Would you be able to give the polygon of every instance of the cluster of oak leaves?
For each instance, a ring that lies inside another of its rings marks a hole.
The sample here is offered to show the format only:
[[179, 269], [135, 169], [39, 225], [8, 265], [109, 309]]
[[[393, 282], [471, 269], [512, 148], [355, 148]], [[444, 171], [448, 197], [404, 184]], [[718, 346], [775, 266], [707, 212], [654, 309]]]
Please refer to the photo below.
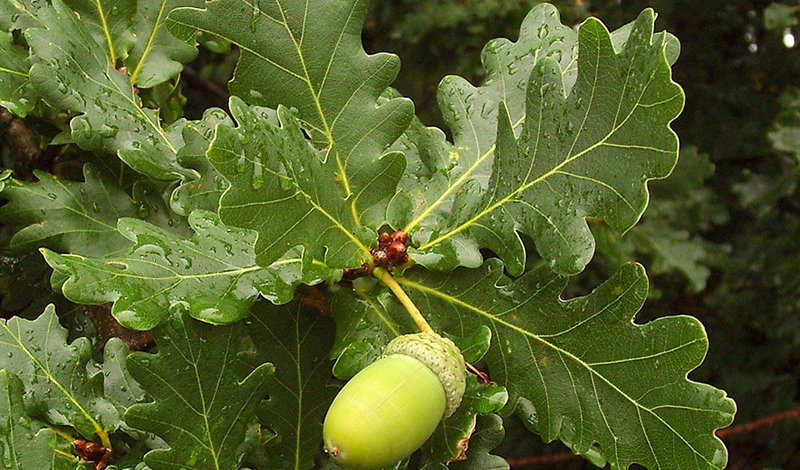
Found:
[[[565, 301], [559, 297], [570, 276], [579, 273], [592, 258], [595, 243], [585, 219], [595, 217], [621, 233], [637, 223], [648, 202], [647, 181], [668, 176], [678, 160], [678, 139], [668, 126], [682, 110], [683, 94], [669, 72], [680, 51], [676, 37], [654, 30], [655, 13], [645, 10], [636, 21], [610, 34], [599, 20], [589, 19], [577, 30], [561, 24], [554, 6], [540, 4], [526, 18], [518, 41], [494, 40], [483, 51], [486, 82], [477, 87], [458, 77], [446, 77], [439, 86], [440, 105], [453, 140], [414, 119], [412, 103], [389, 88], [400, 65], [395, 55], [364, 53], [359, 34], [367, 6], [363, 0], [155, 1], [0, 0], [0, 105], [39, 131], [43, 145], [56, 149], [53, 172], [37, 172], [31, 181], [3, 172], [0, 219], [15, 231], [9, 247], [26, 255], [23, 271], [45, 273], [61, 304], [4, 320], [0, 332], [0, 441], [5, 469], [127, 468], [149, 469], [309, 468], [318, 465], [322, 418], [340, 383], [377, 358], [389, 339], [416, 329], [397, 298], [369, 274], [375, 265], [392, 268], [393, 278], [438, 332], [454, 339], [468, 360], [489, 374], [469, 377], [464, 403], [403, 468], [506, 468], [506, 461], [490, 452], [503, 438], [502, 415], [517, 414], [546, 441], [558, 439], [594, 463], [623, 469], [636, 462], [652, 469], [723, 468], [728, 454], [713, 432], [731, 423], [736, 405], [721, 391], [686, 378], [702, 361], [708, 344], [701, 324], [688, 316], [666, 317], [642, 326], [631, 322], [648, 294], [643, 266], [626, 265], [588, 296]], [[210, 108], [199, 121], [166, 118], [164, 112], [176, 98], [182, 65], [195, 57], [197, 30], [237, 45], [241, 51], [228, 112]], [[106, 342], [101, 353], [79, 321], [87, 305], [107, 305], [121, 326], [153, 334], [156, 350], [132, 353], [118, 337]]]

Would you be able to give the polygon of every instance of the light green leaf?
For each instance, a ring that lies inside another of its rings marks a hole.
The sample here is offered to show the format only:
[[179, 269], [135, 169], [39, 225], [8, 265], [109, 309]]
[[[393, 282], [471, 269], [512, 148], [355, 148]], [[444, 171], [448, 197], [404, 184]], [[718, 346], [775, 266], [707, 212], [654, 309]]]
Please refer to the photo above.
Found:
[[[598, 216], [622, 233], [637, 222], [647, 204], [646, 180], [668, 176], [677, 158], [677, 137], [668, 126], [683, 107], [683, 91], [672, 81], [665, 53], [670, 35], [653, 33], [654, 12], [646, 9], [632, 27], [619, 33], [628, 37], [618, 52], [612, 36], [598, 20], [590, 19], [581, 26], [578, 36], [577, 72], [571, 72], [573, 65], [564, 65], [565, 53], [539, 51], [538, 61], [518, 62], [505, 58], [518, 86], [527, 86], [524, 114], [520, 108], [524, 100], [495, 98], [500, 104], [498, 138], [456, 147], [453, 158], [461, 159], [462, 147], [482, 149], [465, 160], [469, 164], [438, 198], [423, 197], [427, 204], [414, 219], [404, 225], [418, 247], [412, 255], [417, 262], [438, 269], [450, 269], [457, 265], [476, 267], [483, 260], [477, 248], [490, 248], [506, 260], [510, 273], [521, 274], [526, 256], [517, 231], [533, 236], [538, 252], [560, 272], [574, 274], [581, 271], [594, 252], [594, 243], [584, 218]], [[558, 18], [547, 14], [547, 6], [532, 11], [533, 24], [550, 43], [570, 42], [570, 34], [547, 23]], [[495, 80], [487, 87], [451, 93], [467, 105], [489, 96], [497, 86]], [[471, 108], [460, 120], [474, 125], [482, 105]], [[482, 124], [488, 128], [499, 120], [488, 115]], [[491, 180], [481, 165], [493, 164]], [[532, 75], [517, 71], [523, 62]], [[500, 42], [512, 56], [514, 46]], [[490, 53], [500, 46], [489, 44]]]
[[146, 397], [146, 393], [138, 383], [132, 377], [125, 362], [130, 353], [127, 345], [120, 338], [111, 338], [104, 347], [104, 356], [103, 369], [105, 397], [114, 404], [121, 416], [132, 405], [143, 402]]
[[[76, 182], [60, 179], [48, 173], [39, 171], [34, 172], [39, 181], [34, 183], [11, 179], [7, 180], [2, 196], [11, 201], [0, 209], [0, 221], [18, 229], [11, 241], [11, 247], [18, 250], [30, 250], [42, 247], [84, 256], [101, 257], [116, 254], [127, 249], [132, 244], [117, 228], [117, 220], [124, 217], [143, 217], [152, 220], [165, 214], [165, 210], [142, 213], [142, 201], [138, 204], [109, 177], [87, 164], [84, 168], [84, 182]], [[171, 217], [168, 225], [179, 226], [178, 217]]]
[[[390, 54], [366, 55], [361, 42], [361, 26], [367, 11], [368, 0], [346, 0], [332, 3], [324, 0], [261, 0], [254, 2], [243, 0], [218, 0], [205, 4], [205, 10], [187, 8], [175, 10], [168, 18], [168, 27], [180, 37], [188, 38], [196, 29], [213, 34], [238, 45], [242, 52], [231, 86], [232, 93], [251, 103], [276, 108], [279, 104], [297, 109], [304, 128], [310, 131], [313, 141], [318, 148], [325, 149], [345, 196], [350, 196], [351, 211], [359, 222], [377, 228], [383, 221], [385, 209], [404, 170], [404, 158], [397, 154], [379, 157], [404, 131], [413, 116], [413, 103], [400, 97], [379, 104], [379, 97], [395, 78], [399, 68], [399, 58]], [[380, 184], [374, 180], [380, 174]]]
[[330, 384], [330, 363], [326, 358], [333, 341], [333, 323], [316, 311], [301, 307], [299, 301], [280, 308], [261, 301], [253, 309], [253, 314], [247, 321], [247, 330], [255, 348], [255, 354], [248, 360], [253, 364], [261, 364], [268, 361], [276, 367], [274, 378], [269, 387], [269, 399], [259, 407], [258, 416], [262, 424], [278, 435], [262, 449], [263, 466], [253, 462], [254, 468], [297, 469], [313, 468], [314, 458], [322, 443], [322, 424], [325, 414], [339, 388]]
[[3, 451], [3, 457], [0, 461], [0, 468], [12, 470], [74, 470], [78, 466], [77, 457], [72, 454], [72, 443], [59, 437], [55, 433], [27, 415], [23, 402], [24, 387], [21, 380], [7, 370], [0, 370], [0, 447]]
[[772, 144], [773, 148], [781, 152], [793, 154], [800, 161], [800, 88], [790, 87], [780, 98], [780, 102], [783, 108], [777, 123], [773, 126], [772, 130], [768, 133], [768, 137]]
[[70, 276], [62, 288], [65, 296], [74, 302], [86, 304], [114, 303], [112, 314], [122, 324], [131, 329], [148, 330], [165, 321], [171, 309], [178, 305], [185, 306], [193, 317], [214, 324], [232, 323], [246, 317], [259, 294], [276, 303], [285, 303], [293, 298], [295, 289], [300, 283], [315, 284], [322, 281], [321, 274], [333, 275], [326, 270], [308, 264], [304, 270], [302, 251], [291, 250], [267, 269], [256, 265], [253, 253], [254, 233], [222, 226], [215, 214], [196, 210], [190, 215], [189, 222], [196, 235], [190, 239], [184, 239], [154, 225], [135, 219], [120, 219], [119, 231], [134, 244], [127, 252], [116, 257], [90, 258], [77, 255], [61, 255], [45, 249], [45, 258], [52, 267]]
[[89, 338], [79, 338], [71, 344], [67, 343], [67, 330], [60, 325], [54, 308], [51, 304], [38, 319], [31, 321], [15, 318], [0, 321], [0, 354], [3, 358], [3, 368], [21, 378], [27, 392], [25, 397], [26, 407], [33, 416], [42, 418], [55, 425], [71, 426], [89, 440], [98, 435], [105, 445], [109, 446], [108, 433], [118, 428], [121, 422], [120, 416], [111, 402], [104, 398], [102, 374], [88, 375], [87, 365], [92, 359], [92, 346]]
[[10, 179], [12, 175], [12, 170], [8, 169], [2, 169], [2, 171], [0, 171], [0, 191], [1, 193], [4, 189], [6, 184], [6, 181]]
[[372, 257], [368, 248], [376, 233], [357, 223], [350, 211], [351, 207], [336, 179], [336, 163], [333, 158], [321, 163], [319, 153], [313, 149], [305, 138], [297, 120], [286, 108], [280, 107], [278, 113], [282, 128], [270, 124], [264, 110], [247, 106], [235, 96], [230, 103], [231, 111], [240, 127], [219, 125], [208, 153], [208, 158], [214, 166], [230, 183], [230, 188], [222, 195], [219, 212], [222, 221], [228, 225], [257, 230], [258, 236], [255, 248], [256, 260], [261, 266], [268, 266], [294, 246], [303, 245], [307, 256], [333, 268], [357, 267]]
[[649, 261], [649, 269], [652, 274], [679, 273], [688, 280], [690, 291], [697, 292], [702, 291], [711, 272], [709, 266], [713, 259], [725, 253], [728, 246], [714, 243], [702, 237], [702, 233], [728, 220], [727, 212], [714, 190], [705, 187], [705, 183], [715, 172], [708, 154], [699, 153], [695, 147], [688, 147], [681, 150], [680, 158], [676, 167], [669, 178], [651, 183], [650, 188], [653, 198], [647, 213], [643, 217], [639, 224], [622, 237], [601, 222], [596, 221], [591, 225], [598, 249], [613, 270], [629, 262], [646, 257]]
[[593, 233], [597, 241], [598, 252], [604, 256], [614, 269], [635, 260], [641, 255], [648, 256], [650, 260], [650, 270], [652, 274], [679, 273], [685, 277], [692, 292], [702, 291], [711, 272], [710, 268], [706, 265], [711, 253], [720, 252], [724, 249], [700, 237], [683, 230], [677, 230], [667, 221], [647, 218], [622, 239], [606, 225], [598, 225], [593, 228]]
[[776, 31], [774, 30], [780, 31], [798, 24], [798, 20], [796, 15], [798, 10], [797, 6], [788, 5], [781, 3], [773, 3], [764, 9], [764, 24], [766, 29]]
[[17, 116], [24, 118], [34, 107], [38, 99], [35, 91], [30, 83], [28, 72], [30, 68], [29, 53], [24, 49], [13, 45], [13, 34], [0, 31], [0, 106], [4, 107]]
[[[482, 438], [478, 430], [478, 423], [485, 415], [499, 412], [507, 403], [508, 393], [504, 387], [497, 385], [483, 384], [479, 383], [475, 375], [470, 374], [467, 378], [467, 387], [461, 404], [455, 414], [441, 423], [424, 448], [424, 459], [426, 463], [422, 468], [438, 468], [443, 470], [448, 468], [444, 463], [461, 461], [467, 458], [467, 449], [475, 449], [475, 444], [481, 445]], [[486, 453], [499, 444], [499, 440], [492, 446], [486, 449]], [[494, 457], [499, 463], [502, 459]], [[473, 468], [486, 468], [478, 466]], [[471, 465], [478, 464], [474, 461]]]
[[183, 313], [176, 313], [163, 325], [153, 331], [158, 347], [158, 354], [133, 353], [128, 360], [128, 366], [133, 376], [153, 399], [152, 403], [133, 405], [125, 414], [125, 421], [135, 428], [155, 434], [168, 444], [169, 448], [150, 451], [145, 457], [146, 464], [153, 470], [172, 469], [220, 470], [238, 468], [241, 456], [237, 449], [244, 440], [246, 429], [253, 420], [256, 407], [264, 397], [275, 367], [263, 363], [244, 378], [235, 371], [238, 352], [242, 351], [242, 324], [226, 326], [212, 326], [194, 320]]
[[59, 0], [53, 0], [53, 6], [39, 9], [39, 17], [44, 27], [26, 30], [26, 38], [39, 62], [30, 69], [31, 83], [50, 106], [67, 109], [78, 114], [70, 123], [73, 139], [82, 148], [116, 154], [136, 171], [156, 179], [165, 180], [178, 179], [188, 171], [177, 165], [176, 151], [182, 144], [181, 134], [182, 120], [163, 130], [156, 111], [142, 108], [127, 75], [117, 72], [104, 47], [96, 43], [91, 34], [76, 15]]
[[200, 121], [189, 121], [183, 129], [183, 137], [185, 144], [178, 152], [178, 162], [185, 168], [194, 170], [195, 174], [189, 175], [173, 192], [170, 201], [170, 206], [176, 213], [187, 216], [195, 209], [200, 209], [215, 212], [219, 210], [219, 201], [222, 194], [228, 187], [228, 183], [213, 167], [206, 156], [206, 154], [218, 124], [233, 125], [232, 121], [224, 111], [217, 108], [212, 108], [205, 111], [203, 117]]
[[179, 7], [198, 7], [203, 5], [203, 0], [138, 0], [135, 20], [136, 42], [125, 62], [129, 72], [131, 82], [142, 88], [151, 88], [179, 74], [183, 69], [183, 64], [189, 62], [195, 58], [198, 50], [194, 46], [194, 38], [189, 42], [180, 40], [169, 33], [164, 25], [170, 11]]
[[546, 442], [561, 438], [579, 455], [600, 451], [614, 469], [627, 469], [632, 463], [659, 469], [724, 469], [728, 452], [713, 431], [731, 424], [736, 407], [723, 391], [687, 379], [687, 374], [700, 365], [709, 347], [704, 329], [695, 318], [684, 316], [664, 317], [640, 326], [631, 321], [647, 297], [648, 281], [641, 265], [628, 265], [588, 296], [564, 301], [560, 297], [568, 279], [543, 270], [533, 271], [513, 282], [504, 276], [502, 263], [494, 259], [478, 270], [459, 270], [449, 275], [414, 269], [398, 280], [418, 306], [422, 306], [434, 328], [456, 334], [473, 331], [484, 324], [493, 330], [492, 344], [485, 359], [492, 379], [507, 387], [510, 395], [508, 413], [516, 409]]

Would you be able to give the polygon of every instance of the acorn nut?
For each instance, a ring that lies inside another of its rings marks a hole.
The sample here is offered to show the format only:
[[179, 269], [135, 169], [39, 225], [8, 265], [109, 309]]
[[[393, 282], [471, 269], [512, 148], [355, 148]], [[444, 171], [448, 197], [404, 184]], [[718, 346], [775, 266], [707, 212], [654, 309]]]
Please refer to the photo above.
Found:
[[452, 415], [460, 405], [465, 389], [466, 372], [463, 356], [453, 342], [434, 333], [419, 333], [397, 337], [385, 347], [381, 358], [358, 373], [342, 389], [332, 403], [324, 422], [323, 435], [326, 449], [337, 464], [356, 470], [374, 470], [391, 465], [409, 456], [428, 440], [442, 420]]

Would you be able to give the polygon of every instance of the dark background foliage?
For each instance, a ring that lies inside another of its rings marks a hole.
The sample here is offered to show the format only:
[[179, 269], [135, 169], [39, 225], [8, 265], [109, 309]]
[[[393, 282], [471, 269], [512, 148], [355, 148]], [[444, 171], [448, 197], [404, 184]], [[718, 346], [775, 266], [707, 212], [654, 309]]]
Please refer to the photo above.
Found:
[[[638, 320], [643, 321], [666, 314], [685, 313], [698, 317], [706, 326], [711, 342], [708, 360], [692, 377], [727, 390], [739, 405], [738, 424], [800, 406], [800, 162], [800, 143], [793, 144], [776, 129], [800, 125], [800, 94], [792, 86], [800, 86], [800, 50], [791, 46], [799, 3], [787, 0], [784, 9], [768, 1], [634, 0], [556, 0], [565, 24], [577, 24], [590, 15], [599, 16], [612, 30], [634, 19], [643, 8], [652, 7], [659, 13], [657, 27], [674, 33], [682, 43], [681, 58], [674, 67], [674, 78], [686, 90], [686, 108], [674, 127], [681, 139], [683, 158], [673, 179], [652, 184], [652, 203], [641, 224], [623, 238], [596, 221], [591, 222], [598, 238], [598, 254], [586, 272], [570, 283], [571, 295], [588, 292], [624, 262], [643, 261], [651, 276], [651, 298]], [[477, 84], [481, 78], [480, 49], [494, 37], [515, 38], [522, 18], [538, 0], [376, 0], [368, 17], [364, 40], [368, 51], [391, 51], [400, 55], [404, 65], [395, 87], [415, 100], [418, 114], [427, 125], [442, 125], [436, 101], [436, 85], [447, 74], [460, 74]], [[171, 121], [182, 115], [197, 119], [208, 106], [227, 106], [226, 84], [235, 65], [237, 50], [207, 37], [200, 57], [190, 65], [178, 87], [158, 87], [143, 97], [162, 109], [164, 120]], [[731, 469], [794, 469], [800, 459], [800, 420], [785, 420], [763, 429], [727, 436]], [[49, 289], [49, 271], [38, 256], [0, 256], [0, 291], [3, 313], [40, 312], [43, 304], [59, 300]], [[42, 136], [52, 137], [58, 130], [28, 120], [28, 135], [12, 128], [14, 124], [6, 114], [0, 121], [2, 166], [15, 168], [18, 177], [30, 175], [30, 168], [55, 166], [55, 172], [70, 172], [70, 155], [24, 154]], [[511, 458], [563, 453], [565, 448], [559, 444], [546, 445], [510, 417], [501, 454]], [[92, 327], [80, 309], [66, 307], [68, 323], [75, 332]], [[577, 469], [594, 467], [580, 460], [558, 463], [552, 468]], [[0, 244], [7, 245], [9, 233], [0, 226]]]

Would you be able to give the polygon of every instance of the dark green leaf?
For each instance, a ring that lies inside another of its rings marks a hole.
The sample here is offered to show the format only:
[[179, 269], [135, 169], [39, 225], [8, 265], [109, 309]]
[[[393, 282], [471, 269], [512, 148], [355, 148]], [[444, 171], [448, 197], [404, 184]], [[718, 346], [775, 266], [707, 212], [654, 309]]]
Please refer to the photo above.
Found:
[[44, 27], [27, 30], [26, 37], [38, 61], [30, 70], [31, 81], [38, 92], [50, 105], [71, 110], [79, 115], [70, 121], [73, 140], [83, 148], [116, 154], [132, 168], [152, 178], [166, 180], [177, 179], [187, 171], [177, 164], [176, 153], [182, 144], [181, 133], [182, 121], [162, 130], [156, 111], [142, 108], [127, 75], [118, 72], [103, 47], [95, 42], [91, 34], [76, 15], [59, 0], [53, 0], [53, 6], [40, 9], [38, 15]]
[[599, 251], [609, 263], [612, 271], [629, 262], [645, 257], [650, 260], [650, 272], [654, 274], [678, 272], [688, 280], [691, 291], [698, 292], [704, 289], [711, 271], [709, 267], [714, 259], [725, 254], [728, 248], [724, 245], [714, 243], [702, 237], [702, 232], [728, 221], [727, 211], [722, 207], [718, 196], [712, 189], [703, 187], [705, 183], [714, 173], [714, 167], [707, 154], [699, 153], [695, 147], [688, 147], [681, 150], [679, 162], [669, 178], [653, 182], [650, 187], [653, 197], [648, 211], [643, 217], [641, 222], [622, 238], [605, 224], [596, 221], [592, 227]]
[[206, 154], [218, 124], [233, 125], [232, 121], [225, 112], [217, 108], [213, 108], [205, 111], [202, 120], [188, 122], [183, 131], [183, 137], [185, 144], [178, 153], [178, 161], [185, 168], [194, 170], [195, 174], [190, 174], [172, 194], [169, 206], [180, 215], [188, 216], [195, 208], [214, 212], [218, 212], [220, 197], [228, 186], [227, 182], [213, 167], [206, 156]]
[[257, 230], [258, 234], [255, 250], [257, 263], [266, 267], [293, 247], [301, 245], [310, 258], [324, 261], [325, 265], [335, 268], [357, 267], [370, 258], [369, 245], [376, 233], [357, 223], [350, 211], [351, 207], [336, 180], [336, 162], [329, 157], [325, 162], [319, 161], [322, 156], [310, 146], [296, 120], [286, 108], [279, 108], [278, 113], [282, 128], [270, 124], [264, 110], [247, 106], [237, 98], [231, 98], [230, 108], [240, 127], [218, 126], [214, 140], [208, 151], [208, 157], [217, 170], [230, 182], [230, 187], [221, 197], [219, 214], [225, 224]]
[[24, 387], [21, 381], [7, 370], [0, 370], [0, 446], [3, 452], [0, 468], [14, 470], [75, 470], [78, 465], [77, 457], [73, 455], [71, 442], [62, 438], [39, 422], [30, 418], [25, 411], [23, 400]]
[[41, 25], [37, 15], [39, 9], [47, 5], [48, 0], [17, 0], [13, 1], [6, 1], [0, 2], [0, 27], [6, 30], [19, 29], [24, 29]]
[[161, 228], [136, 219], [120, 219], [119, 230], [134, 245], [122, 255], [99, 258], [90, 258], [72, 254], [62, 255], [46, 250], [45, 255], [49, 265], [71, 277], [63, 286], [64, 295], [75, 302], [86, 304], [114, 303], [112, 313], [125, 327], [147, 331], [167, 319], [171, 309], [178, 304], [185, 306], [193, 317], [214, 324], [232, 323], [246, 316], [260, 294], [274, 303], [285, 303], [293, 298], [296, 286], [301, 283], [315, 284], [335, 274], [323, 267], [314, 266], [310, 261], [304, 263], [302, 251], [291, 250], [267, 269], [256, 265], [253, 253], [254, 233], [224, 226], [212, 212], [194, 211], [188, 220], [196, 235], [190, 239], [184, 239]]
[[119, 338], [111, 338], [104, 347], [104, 356], [103, 369], [105, 397], [114, 404], [121, 415], [131, 406], [144, 401], [146, 394], [142, 387], [132, 378], [125, 362], [129, 354], [128, 346]]
[[92, 346], [89, 338], [79, 338], [71, 344], [67, 343], [67, 330], [60, 326], [54, 307], [50, 305], [38, 319], [31, 321], [15, 318], [0, 321], [0, 354], [3, 358], [3, 368], [16, 375], [23, 381], [27, 393], [25, 398], [26, 406], [31, 415], [45, 419], [52, 424], [71, 426], [88, 439], [98, 436], [108, 445], [108, 433], [118, 428], [120, 424], [120, 416], [112, 403], [103, 396], [103, 383], [102, 374], [89, 375], [86, 368], [92, 359]]
[[[485, 324], [493, 330], [492, 345], [485, 359], [492, 379], [507, 387], [510, 394], [508, 413], [517, 407], [528, 423], [547, 442], [560, 438], [582, 455], [592, 451], [596, 442], [613, 468], [627, 468], [633, 463], [660, 469], [721, 469], [726, 465], [727, 451], [713, 431], [731, 424], [736, 407], [723, 391], [687, 379], [687, 374], [701, 363], [709, 346], [702, 325], [694, 318], [683, 316], [665, 317], [640, 326], [631, 321], [647, 296], [648, 281], [640, 265], [628, 265], [586, 297], [564, 301], [559, 297], [568, 280], [544, 270], [532, 271], [513, 283], [504, 276], [501, 262], [489, 260], [481, 270], [459, 270], [449, 276], [416, 269], [407, 273], [408, 277], [398, 279], [439, 330], [461, 335]], [[531, 406], [517, 406], [522, 398]]]
[[470, 441], [470, 447], [467, 453], [467, 458], [465, 461], [452, 463], [448, 468], [455, 470], [509, 470], [509, 464], [501, 457], [491, 454], [492, 450], [501, 444], [505, 434], [502, 419], [496, 415], [492, 414], [485, 416], [479, 416], [477, 420], [476, 431], [473, 435]]
[[51, 288], [51, 277], [53, 271], [38, 252], [15, 253], [9, 252], [0, 252], [0, 296], [2, 300], [0, 307], [6, 316], [13, 314], [28, 319], [37, 318], [48, 304], [55, 304], [62, 314], [66, 314], [76, 306], [66, 300]]
[[[369, 292], [357, 287], [352, 290], [342, 289], [335, 293], [331, 302], [331, 311], [336, 323], [336, 335], [335, 342], [330, 352], [330, 358], [335, 361], [332, 374], [343, 380], [349, 380], [359, 371], [379, 358], [385, 345], [395, 337], [415, 330], [406, 315], [392, 318], [374, 292]], [[397, 320], [405, 322], [400, 324]]]
[[245, 377], [240, 377], [235, 368], [238, 353], [243, 350], [241, 324], [219, 327], [204, 324], [192, 319], [183, 313], [175, 313], [168, 322], [153, 331], [159, 350], [158, 354], [135, 353], [130, 356], [127, 362], [132, 375], [153, 399], [152, 403], [133, 405], [125, 414], [125, 421], [133, 427], [157, 435], [168, 444], [170, 448], [150, 451], [145, 457], [145, 461], [152, 470], [173, 469], [221, 470], [237, 468], [242, 455], [237, 450], [244, 440], [246, 429], [253, 419], [256, 407], [263, 398], [274, 370], [270, 364], [262, 364]]
[[14, 114], [23, 118], [32, 110], [36, 103], [37, 96], [30, 83], [28, 72], [30, 68], [29, 55], [25, 49], [13, 45], [13, 34], [0, 31], [0, 106], [4, 107]]
[[116, 64], [118, 60], [127, 56], [128, 52], [136, 41], [136, 35], [133, 29], [132, 18], [136, 15], [137, 5], [137, 0], [64, 0], [65, 4], [80, 15], [80, 20], [90, 33], [96, 44], [100, 46], [109, 58], [111, 65]]
[[325, 149], [345, 196], [349, 196], [353, 214], [365, 224], [377, 228], [383, 221], [385, 208], [404, 169], [404, 158], [397, 154], [379, 157], [404, 131], [413, 115], [413, 105], [406, 99], [394, 99], [379, 106], [378, 98], [394, 79], [399, 69], [398, 57], [388, 54], [366, 55], [361, 42], [361, 26], [367, 10], [368, 0], [349, 0], [333, 3], [322, 0], [299, 1], [279, 0], [219, 0], [205, 4], [206, 10], [180, 8], [169, 15], [168, 26], [181, 37], [189, 37], [198, 29], [237, 44], [243, 50], [230, 88], [234, 94], [252, 103], [276, 108], [279, 104], [298, 109], [303, 126], [310, 131], [316, 147]]
[[[478, 423], [483, 418], [480, 416], [499, 412], [507, 404], [508, 394], [504, 387], [497, 385], [480, 384], [475, 376], [470, 374], [467, 378], [467, 386], [462, 403], [454, 415], [441, 423], [425, 447], [425, 457], [430, 463], [422, 468], [448, 468], [443, 465], [436, 466], [432, 463], [458, 462], [467, 458], [467, 449], [475, 449], [475, 443], [482, 440], [479, 431], [476, 435]], [[500, 442], [495, 442], [486, 452], [497, 446]]]
[[[598, 20], [590, 19], [581, 26], [578, 36], [577, 70], [574, 85], [570, 87], [570, 61], [555, 52], [534, 63], [527, 87], [524, 114], [520, 99], [500, 103], [498, 139], [481, 144], [477, 159], [468, 159], [469, 165], [445, 192], [405, 225], [406, 231], [417, 229], [412, 238], [419, 248], [412, 255], [417, 262], [439, 269], [448, 269], [458, 265], [477, 267], [482, 262], [478, 247], [491, 248], [507, 262], [510, 273], [521, 274], [526, 255], [517, 231], [533, 236], [538, 252], [559, 272], [574, 274], [581, 271], [592, 256], [595, 244], [584, 218], [597, 216], [622, 233], [637, 223], [647, 203], [646, 180], [668, 176], [677, 159], [677, 138], [668, 126], [683, 107], [683, 92], [671, 79], [670, 67], [665, 56], [667, 34], [653, 34], [654, 13], [648, 9], [638, 18], [620, 52], [615, 49], [612, 36]], [[422, 222], [437, 210], [439, 204], [453, 204], [446, 224], [435, 220], [428, 229]], [[489, 92], [471, 90], [453, 91], [454, 100], [463, 100], [465, 108]], [[491, 179], [486, 183], [487, 171], [477, 171], [495, 154]], [[569, 34], [559, 29], [549, 42], [570, 42]], [[555, 28], [539, 19], [539, 30], [544, 38]], [[509, 70], [522, 75], [517, 81], [524, 85], [526, 76], [512, 60]], [[476, 148], [474, 144], [459, 146], [456, 157], [460, 159], [461, 147]], [[543, 6], [532, 14], [547, 10]], [[472, 114], [480, 110], [470, 106]]]
[[78, 255], [101, 257], [116, 254], [129, 248], [131, 243], [117, 229], [117, 219], [124, 217], [142, 217], [140, 205], [135, 204], [131, 197], [106, 175], [99, 172], [90, 165], [85, 165], [84, 170], [85, 183], [59, 179], [51, 174], [39, 171], [34, 172], [39, 181], [35, 183], [8, 179], [2, 195], [11, 202], [0, 208], [0, 220], [20, 229], [11, 240], [11, 247], [20, 250], [28, 250], [45, 247]]
[[189, 62], [198, 54], [192, 37], [191, 44], [172, 36], [165, 27], [165, 22], [170, 11], [179, 7], [198, 7], [203, 5], [203, 0], [138, 0], [135, 19], [136, 41], [128, 56], [124, 62], [127, 67], [131, 77], [131, 82], [142, 88], [151, 88], [179, 74], [183, 68], [183, 64]]
[[250, 359], [255, 365], [270, 361], [276, 368], [274, 378], [269, 387], [269, 399], [260, 406], [258, 413], [262, 426], [277, 434], [262, 450], [265, 454], [266, 467], [255, 464], [255, 468], [302, 469], [312, 468], [315, 455], [322, 445], [322, 425], [325, 414], [338, 389], [330, 383], [330, 363], [326, 356], [333, 342], [332, 322], [316, 311], [302, 308], [298, 301], [280, 308], [261, 301], [253, 308], [253, 315], [249, 318], [247, 330], [255, 346], [255, 354]]

